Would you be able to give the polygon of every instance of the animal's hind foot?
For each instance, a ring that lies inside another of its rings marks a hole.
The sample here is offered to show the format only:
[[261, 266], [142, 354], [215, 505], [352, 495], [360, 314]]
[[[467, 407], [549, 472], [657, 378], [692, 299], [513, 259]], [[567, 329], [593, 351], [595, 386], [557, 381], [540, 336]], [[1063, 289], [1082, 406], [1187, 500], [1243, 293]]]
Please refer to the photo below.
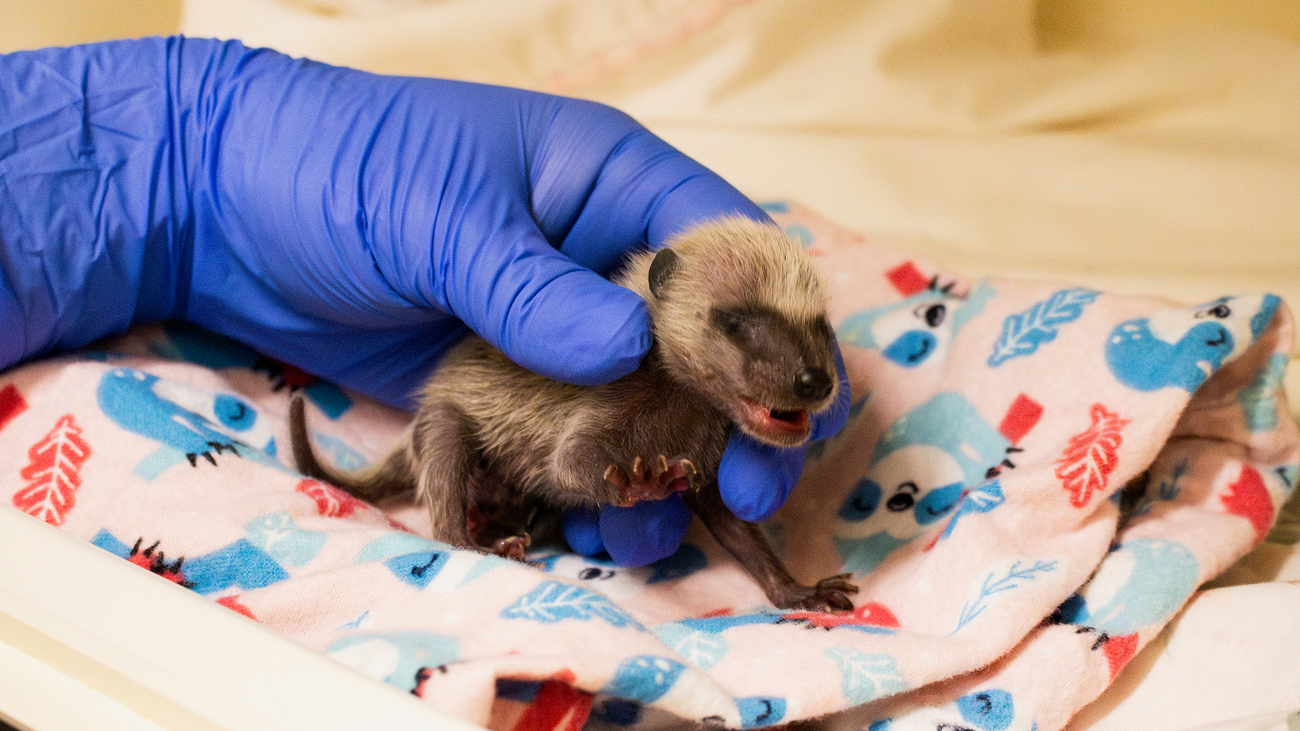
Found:
[[523, 561], [531, 540], [526, 522], [520, 522], [526, 513], [525, 509], [514, 502], [506, 502], [501, 504], [491, 504], [491, 510], [485, 511], [483, 505], [477, 504], [468, 506], [466, 513], [466, 534], [473, 545], [482, 550], [501, 557]]
[[787, 587], [783, 596], [772, 598], [778, 608], [825, 612], [830, 611], [851, 611], [854, 607], [850, 596], [858, 591], [858, 587], [850, 581], [851, 575], [846, 573], [822, 579], [814, 586], [795, 585]]
[[530, 535], [524, 534], [500, 538], [494, 541], [490, 549], [494, 555], [523, 562], [530, 543]]
[[619, 489], [616, 505], [623, 507], [634, 505], [641, 501], [662, 499], [674, 493], [690, 488], [698, 479], [699, 471], [689, 459], [680, 458], [670, 462], [663, 454], [648, 461], [637, 455], [629, 469], [617, 465], [610, 465], [604, 472], [604, 479]]

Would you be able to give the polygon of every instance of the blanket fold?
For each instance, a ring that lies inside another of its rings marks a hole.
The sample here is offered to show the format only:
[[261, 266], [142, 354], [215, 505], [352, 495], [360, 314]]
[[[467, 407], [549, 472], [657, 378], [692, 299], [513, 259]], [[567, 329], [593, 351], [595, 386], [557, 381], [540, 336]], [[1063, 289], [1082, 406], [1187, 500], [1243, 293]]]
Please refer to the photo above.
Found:
[[968, 281], [890, 247], [845, 231], [797, 205], [770, 205], [774, 220], [809, 247], [831, 286], [831, 312], [853, 389], [853, 414], [841, 434], [812, 446], [802, 483], [765, 529], [793, 574], [805, 582], [850, 570], [861, 588], [851, 613], [781, 612], [765, 605], [762, 591], [696, 525], [676, 555], [634, 570], [542, 545], [523, 564], [438, 544], [420, 535], [428, 520], [409, 501], [373, 506], [291, 470], [285, 419], [290, 391], [307, 394], [314, 440], [328, 460], [350, 469], [379, 457], [402, 430], [407, 416], [180, 323], [137, 328], [104, 350], [39, 362], [0, 374], [0, 492], [13, 506], [280, 631], [383, 682], [411, 691], [441, 710], [495, 728], [656, 727], [691, 722], [745, 729], [816, 718], [832, 729], [1058, 729], [1096, 696], [1205, 584], [1264, 540], [1300, 475], [1300, 438], [1280, 385], [1294, 337], [1290, 310], [1273, 294], [1237, 294], [1190, 306], [1075, 287], [999, 279]]

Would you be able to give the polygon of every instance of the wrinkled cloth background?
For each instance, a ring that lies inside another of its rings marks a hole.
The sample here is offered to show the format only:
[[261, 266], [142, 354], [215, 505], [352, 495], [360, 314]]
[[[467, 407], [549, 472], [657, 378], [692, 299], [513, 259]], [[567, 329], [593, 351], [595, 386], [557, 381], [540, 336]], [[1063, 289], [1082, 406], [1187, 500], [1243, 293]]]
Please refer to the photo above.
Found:
[[326, 61], [382, 72], [439, 76], [503, 84], [595, 99], [626, 111], [757, 199], [798, 199], [852, 230], [912, 237], [911, 247], [969, 276], [1002, 275], [1077, 282], [1108, 291], [1158, 295], [1184, 302], [1204, 301], [1227, 291], [1271, 291], [1294, 303], [1300, 283], [1300, 219], [1293, 209], [1300, 186], [1296, 142], [1300, 129], [1300, 11], [1284, 0], [1245, 4], [1224, 0], [1178, 5], [1131, 0], [995, 0], [974, 6], [952, 0], [841, 2], [782, 0], [530, 0], [428, 2], [420, 0], [186, 0], [181, 28], [186, 34], [235, 38]]
[[[769, 209], [788, 234], [805, 242], [831, 285], [832, 311], [854, 393], [854, 416], [840, 436], [814, 446], [804, 481], [766, 529], [793, 572], [806, 581], [850, 570], [861, 585], [853, 614], [776, 612], [744, 573], [698, 529], [673, 557], [630, 571], [542, 546], [530, 566], [447, 547], [421, 538], [422, 510], [399, 502], [382, 511], [288, 470], [284, 417], [290, 390], [304, 391], [320, 448], [340, 464], [359, 467], [395, 440], [406, 418], [259, 355], [246, 347], [179, 324], [144, 328], [87, 356], [31, 364], [0, 377], [0, 494], [21, 509], [462, 718], [499, 728], [530, 728], [561, 687], [570, 716], [598, 727], [652, 728], [689, 721], [751, 728], [820, 717], [833, 728], [928, 728], [945, 723], [985, 729], [1058, 729], [1096, 697], [1196, 592], [1264, 540], [1300, 475], [1300, 441], [1280, 383], [1293, 338], [1291, 313], [1276, 295], [1248, 293], [1185, 306], [1072, 286], [1001, 279], [969, 280], [832, 224], [797, 205], [773, 204]], [[1279, 608], [1294, 604], [1296, 585], [1277, 583]]]

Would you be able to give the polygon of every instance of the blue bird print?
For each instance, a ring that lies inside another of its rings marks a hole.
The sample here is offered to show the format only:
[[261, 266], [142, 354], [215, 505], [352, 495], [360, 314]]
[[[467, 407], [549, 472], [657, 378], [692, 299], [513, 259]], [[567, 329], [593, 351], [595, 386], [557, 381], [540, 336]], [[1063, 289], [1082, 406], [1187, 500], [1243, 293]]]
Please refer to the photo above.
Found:
[[1121, 383], [1140, 391], [1152, 391], [1169, 386], [1192, 392], [1225, 362], [1244, 351], [1262, 332], [1271, 320], [1280, 302], [1275, 295], [1252, 295], [1239, 297], [1226, 297], [1191, 308], [1175, 308], [1158, 312], [1149, 317], [1122, 322], [1110, 334], [1105, 345], [1106, 362], [1112, 373]]
[[215, 455], [228, 451], [238, 455], [241, 447], [249, 449], [259, 448], [271, 454], [276, 450], [270, 428], [249, 405], [236, 397], [224, 394], [210, 394], [133, 369], [116, 368], [103, 375], [97, 391], [98, 404], [105, 415], [127, 430], [157, 441], [182, 453], [193, 467], [201, 457], [215, 466]]

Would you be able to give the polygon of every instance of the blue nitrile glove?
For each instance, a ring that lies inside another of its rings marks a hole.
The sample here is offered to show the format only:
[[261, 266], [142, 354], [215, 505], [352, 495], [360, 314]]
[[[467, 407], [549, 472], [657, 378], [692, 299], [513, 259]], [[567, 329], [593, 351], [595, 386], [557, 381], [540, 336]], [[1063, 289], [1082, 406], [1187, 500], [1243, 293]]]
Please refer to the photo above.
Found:
[[[613, 108], [518, 90], [439, 80], [378, 76], [301, 60], [235, 43], [169, 37], [0, 55], [0, 369], [34, 356], [75, 348], [136, 323], [179, 317], [251, 344], [259, 351], [391, 403], [410, 406], [409, 396], [466, 325], [526, 367], [559, 380], [589, 385], [633, 371], [651, 343], [644, 302], [602, 279], [629, 248], [658, 245], [695, 222], [734, 212], [759, 218], [763, 213], [726, 183]], [[786, 488], [764, 482], [727, 489], [736, 505], [779, 505]], [[771, 474], [779, 460], [736, 453], [726, 468]], [[657, 535], [604, 535], [610, 546], [664, 545]], [[645, 559], [645, 549], [615, 552]]]

